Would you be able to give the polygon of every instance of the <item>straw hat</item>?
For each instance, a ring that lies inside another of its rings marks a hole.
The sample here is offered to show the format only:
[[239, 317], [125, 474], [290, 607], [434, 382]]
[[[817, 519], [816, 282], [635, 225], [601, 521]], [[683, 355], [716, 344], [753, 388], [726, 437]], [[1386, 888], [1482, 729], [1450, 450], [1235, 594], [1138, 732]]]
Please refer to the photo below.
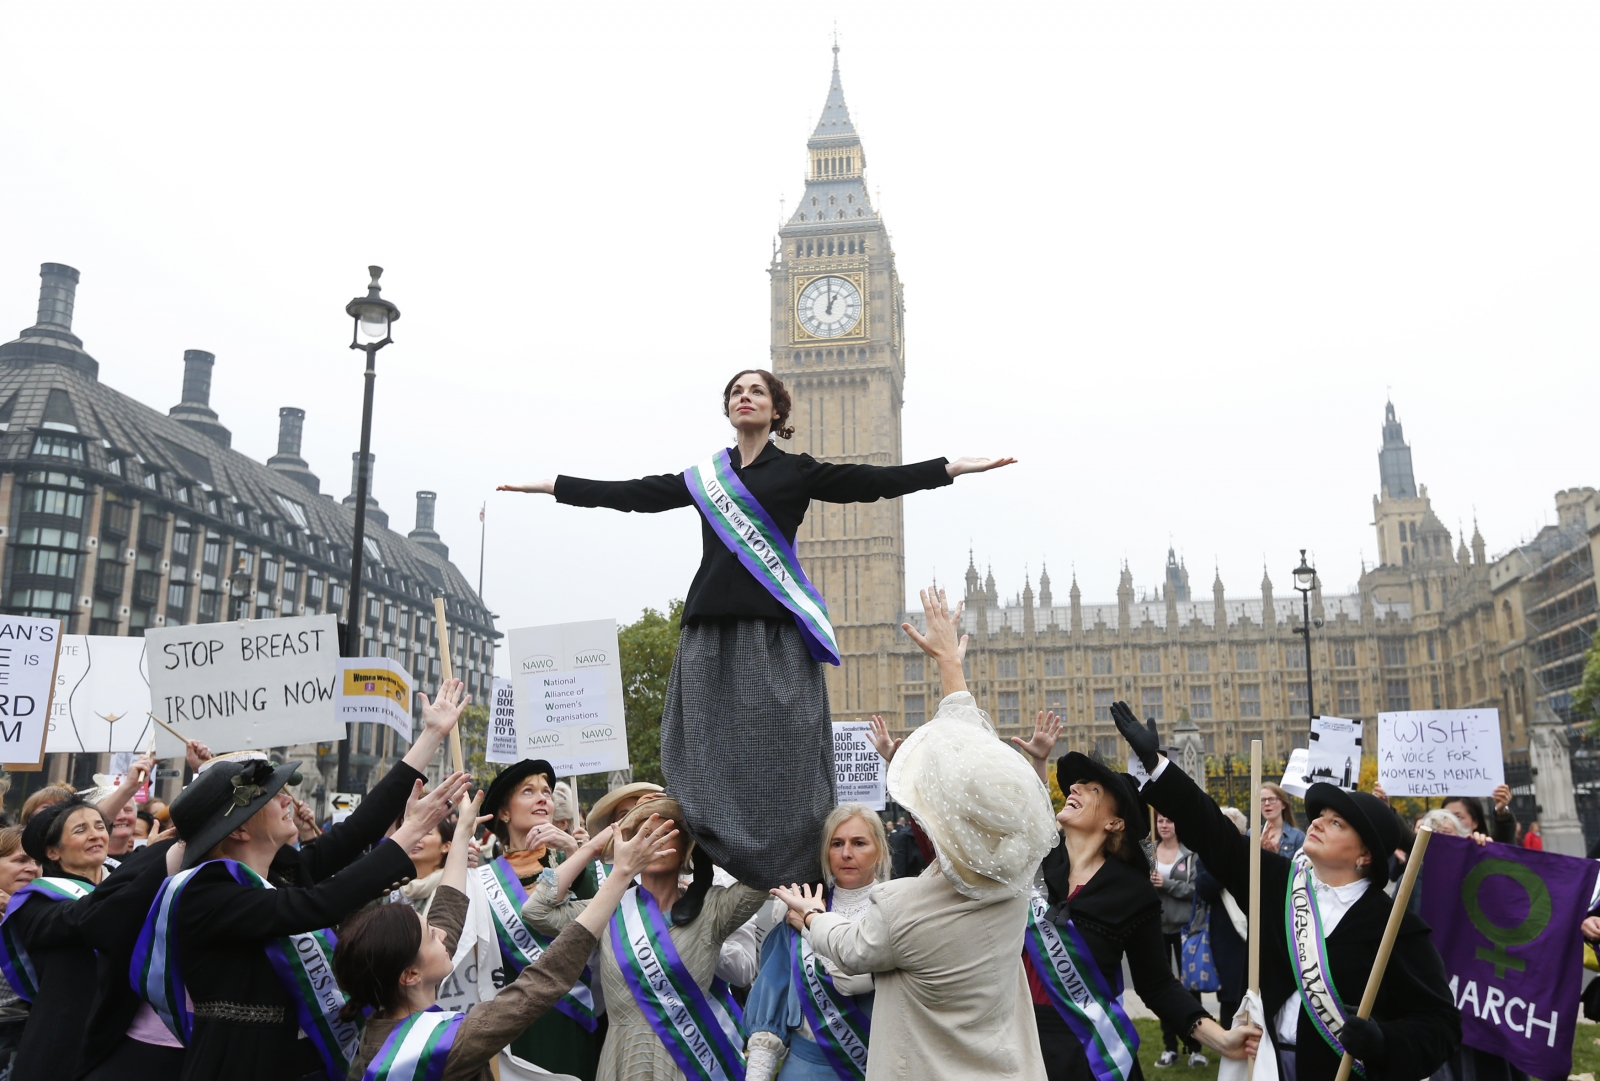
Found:
[[943, 875], [958, 892], [973, 899], [999, 899], [1029, 890], [1040, 861], [1059, 842], [1048, 791], [1023, 756], [1000, 741], [986, 714], [977, 707], [971, 693], [961, 692], [945, 698], [936, 716], [907, 737], [888, 765], [887, 780], [888, 795], [914, 815], [935, 846]]
[[658, 794], [664, 791], [662, 786], [647, 782], [633, 782], [611, 790], [595, 802], [586, 819], [585, 826], [592, 837], [613, 823], [614, 811], [618, 804], [627, 799], [648, 794]]

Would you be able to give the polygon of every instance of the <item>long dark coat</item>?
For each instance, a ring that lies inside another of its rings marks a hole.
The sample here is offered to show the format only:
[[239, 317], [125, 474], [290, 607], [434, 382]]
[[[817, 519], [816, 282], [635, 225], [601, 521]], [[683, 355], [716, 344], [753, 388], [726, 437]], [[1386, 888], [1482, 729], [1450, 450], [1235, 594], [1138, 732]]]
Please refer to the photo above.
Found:
[[[98, 967], [93, 949], [84, 940], [80, 927], [95, 894], [91, 893], [78, 901], [49, 901], [35, 896], [5, 920], [10, 930], [27, 952], [37, 977], [37, 991], [12, 1067], [12, 1081], [52, 1081], [75, 1074], [80, 1059], [88, 1016], [84, 1006], [95, 993]], [[57, 870], [56, 877], [88, 880]]]

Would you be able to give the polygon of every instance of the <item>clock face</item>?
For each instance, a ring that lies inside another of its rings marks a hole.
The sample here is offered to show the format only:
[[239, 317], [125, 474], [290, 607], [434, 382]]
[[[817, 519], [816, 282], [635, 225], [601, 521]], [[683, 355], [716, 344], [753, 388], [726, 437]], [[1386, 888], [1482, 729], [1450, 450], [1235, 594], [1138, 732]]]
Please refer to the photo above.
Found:
[[799, 296], [797, 316], [802, 326], [810, 333], [818, 337], [829, 338], [842, 336], [853, 330], [859, 323], [862, 311], [862, 297], [853, 283], [839, 276], [825, 276], [809, 282]]

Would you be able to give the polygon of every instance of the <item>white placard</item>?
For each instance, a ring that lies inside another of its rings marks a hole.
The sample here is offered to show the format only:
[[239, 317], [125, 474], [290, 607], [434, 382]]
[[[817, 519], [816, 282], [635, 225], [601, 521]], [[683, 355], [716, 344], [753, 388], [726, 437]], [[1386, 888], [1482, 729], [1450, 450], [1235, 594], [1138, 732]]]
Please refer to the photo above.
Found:
[[521, 759], [518, 753], [519, 742], [516, 724], [514, 687], [512, 679], [497, 677], [493, 679], [485, 754], [485, 761], [497, 763], [513, 763]]
[[[339, 647], [335, 615], [324, 615], [148, 629], [145, 635], [152, 712], [185, 736], [205, 742], [214, 753], [343, 739], [346, 731], [336, 715], [334, 699], [339, 683]], [[185, 750], [178, 739], [161, 729], [156, 737], [159, 758], [181, 757]]]
[[1329, 716], [1311, 718], [1308, 757], [1304, 784], [1331, 783], [1347, 791], [1357, 791], [1361, 771], [1363, 726], [1359, 721]]
[[1305, 748], [1296, 748], [1291, 751], [1280, 786], [1291, 795], [1303, 799], [1307, 791], [1306, 775], [1309, 771], [1309, 750]]
[[335, 710], [340, 724], [355, 723], [378, 723], [388, 725], [408, 744], [414, 739], [411, 678], [407, 670], [394, 660], [378, 657], [339, 658], [340, 685], [335, 697]]
[[46, 753], [110, 753], [147, 750], [155, 724], [149, 717], [150, 697], [144, 659], [145, 643], [141, 637], [88, 635], [62, 635]]
[[880, 811], [886, 808], [886, 764], [873, 745], [870, 722], [832, 722], [833, 745], [835, 769], [836, 795], [838, 803], [857, 802]]
[[508, 637], [518, 739], [518, 758], [547, 759], [558, 775], [565, 776], [622, 770], [629, 767], [616, 622], [606, 619], [510, 630]]
[[[1135, 779], [1136, 784], [1141, 790], [1150, 779], [1149, 773], [1145, 768], [1141, 760], [1136, 754], [1130, 753], [1127, 758], [1127, 767], [1126, 772]], [[1171, 766], [1169, 761], [1169, 768], [1178, 768], [1175, 766]]]
[[60, 621], [53, 619], [5, 615], [0, 617], [0, 762], [8, 768], [31, 770], [42, 766], [61, 632]]
[[1379, 781], [1388, 796], [1488, 796], [1504, 781], [1501, 735], [1497, 708], [1486, 709], [1409, 711], [1379, 714]]

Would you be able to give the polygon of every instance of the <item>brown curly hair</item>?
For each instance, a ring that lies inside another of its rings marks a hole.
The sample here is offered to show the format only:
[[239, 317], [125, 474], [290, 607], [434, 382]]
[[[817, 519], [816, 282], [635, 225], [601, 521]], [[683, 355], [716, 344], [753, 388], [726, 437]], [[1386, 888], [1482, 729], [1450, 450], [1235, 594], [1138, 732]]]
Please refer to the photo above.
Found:
[[728, 382], [723, 392], [721, 408], [725, 418], [729, 413], [729, 396], [734, 385], [739, 379], [748, 374], [758, 374], [766, 384], [773, 406], [773, 418], [770, 429], [782, 439], [792, 439], [795, 428], [787, 423], [792, 407], [792, 399], [782, 380], [769, 371], [762, 369], [744, 369], [734, 375]]

